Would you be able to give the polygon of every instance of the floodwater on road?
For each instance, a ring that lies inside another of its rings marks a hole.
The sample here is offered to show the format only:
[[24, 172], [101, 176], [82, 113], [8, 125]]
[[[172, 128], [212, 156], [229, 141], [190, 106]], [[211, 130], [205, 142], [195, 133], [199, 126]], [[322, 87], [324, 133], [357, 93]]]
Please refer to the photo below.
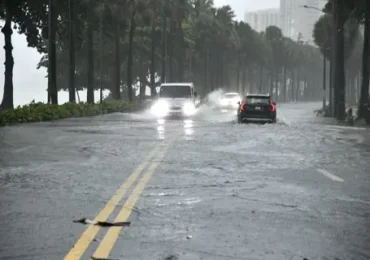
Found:
[[[274, 124], [237, 124], [234, 111], [221, 113], [202, 106], [195, 118], [181, 119], [155, 119], [149, 112], [134, 114], [113, 114], [91, 118], [78, 118], [45, 123], [19, 125], [0, 129], [0, 222], [0, 259], [92, 259], [157, 259], [261, 259], [265, 260], [308, 259], [370, 259], [370, 189], [370, 138], [368, 129], [339, 127], [330, 123], [324, 118], [316, 118], [313, 110], [319, 108], [321, 103], [278, 104], [278, 122]], [[72, 222], [80, 218], [117, 223], [130, 222], [129, 226], [102, 226]]]

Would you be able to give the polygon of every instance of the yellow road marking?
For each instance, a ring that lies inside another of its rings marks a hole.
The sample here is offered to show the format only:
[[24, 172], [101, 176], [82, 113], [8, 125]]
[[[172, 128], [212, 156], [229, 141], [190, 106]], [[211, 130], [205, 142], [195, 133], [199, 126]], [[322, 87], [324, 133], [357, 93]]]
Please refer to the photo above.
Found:
[[[160, 147], [155, 147], [138, 167], [134, 171], [129, 177], [121, 186], [107, 203], [105, 206], [96, 217], [94, 221], [106, 221], [114, 210], [116, 206], [122, 199], [126, 194], [132, 185], [136, 180], [141, 173], [147, 166], [150, 160], [158, 151]], [[74, 246], [65, 257], [64, 260], [75, 260], [80, 259], [87, 249], [99, 231], [101, 227], [94, 225], [90, 225], [84, 232]]]
[[[158, 161], [154, 162], [150, 165], [148, 170], [143, 176], [139, 182], [136, 186], [133, 191], [116, 218], [114, 222], [119, 222], [126, 221], [129, 217], [132, 211], [132, 210], [153, 174], [155, 170], [158, 166], [160, 161], [164, 156], [169, 147], [168, 147], [162, 151], [157, 158]], [[123, 227], [111, 227], [106, 234], [94, 254], [94, 258], [101, 259], [108, 258], [111, 251], [118, 238]]]

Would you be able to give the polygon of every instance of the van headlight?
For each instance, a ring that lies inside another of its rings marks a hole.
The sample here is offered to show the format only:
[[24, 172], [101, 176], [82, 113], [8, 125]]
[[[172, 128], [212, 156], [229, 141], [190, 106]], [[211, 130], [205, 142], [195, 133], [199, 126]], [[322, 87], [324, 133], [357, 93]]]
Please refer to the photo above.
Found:
[[162, 117], [167, 115], [169, 111], [169, 103], [163, 100], [158, 100], [160, 101], [154, 102], [156, 103], [152, 106], [151, 111], [154, 115]]
[[184, 114], [187, 116], [194, 115], [196, 111], [196, 108], [194, 104], [190, 102], [186, 103], [185, 102], [183, 109]]

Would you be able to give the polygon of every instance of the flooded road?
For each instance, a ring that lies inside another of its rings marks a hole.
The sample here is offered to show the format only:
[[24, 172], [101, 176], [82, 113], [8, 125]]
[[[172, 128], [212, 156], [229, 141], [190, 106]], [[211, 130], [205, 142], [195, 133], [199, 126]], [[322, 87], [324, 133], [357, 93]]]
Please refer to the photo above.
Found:
[[[156, 120], [148, 114], [112, 114], [101, 117], [73, 119], [47, 123], [21, 125], [0, 129], [0, 209], [0, 259], [89, 259], [93, 256], [97, 259], [265, 259], [277, 260], [296, 259], [370, 259], [370, 227], [370, 137], [368, 129], [339, 127], [328, 123], [327, 119], [315, 117], [313, 111], [321, 104], [304, 103], [278, 105], [278, 122], [274, 124], [237, 124], [234, 113], [217, 113], [203, 108], [194, 119], [172, 120]], [[102, 227], [98, 225], [83, 225], [72, 221], [81, 218], [114, 222], [131, 221], [130, 226]]]

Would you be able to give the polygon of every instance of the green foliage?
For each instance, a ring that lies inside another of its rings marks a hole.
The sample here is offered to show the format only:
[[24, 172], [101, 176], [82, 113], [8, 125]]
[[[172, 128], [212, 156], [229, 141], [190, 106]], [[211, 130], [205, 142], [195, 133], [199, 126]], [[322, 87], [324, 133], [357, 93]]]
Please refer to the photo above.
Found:
[[121, 101], [105, 101], [100, 104], [76, 103], [66, 103], [62, 105], [56, 105], [40, 103], [33, 103], [23, 106], [19, 106], [13, 110], [8, 110], [0, 112], [0, 126], [3, 126], [18, 123], [27, 123], [34, 122], [49, 121], [75, 117], [85, 117], [118, 112], [131, 112], [139, 109], [139, 106], [134, 104]]
[[[155, 47], [155, 74], [163, 75], [162, 68], [166, 68], [166, 81], [176, 81], [180, 80], [193, 81], [196, 85], [205, 88], [198, 91], [204, 93], [232, 83], [237, 60], [243, 69], [251, 68], [255, 66], [262, 66], [268, 70], [275, 69], [292, 64], [297, 60], [296, 52], [287, 52], [285, 47], [303, 48], [296, 44], [284, 45], [286, 41], [278, 27], [269, 27], [265, 33], [261, 34], [252, 29], [248, 24], [234, 21], [235, 13], [228, 5], [216, 8], [211, 0], [199, 0], [195, 1], [185, 0], [178, 1], [172, 0], [119, 0], [109, 1], [85, 0], [76, 6], [77, 20], [75, 24], [76, 30], [76, 72], [75, 79], [77, 89], [83, 89], [87, 87], [87, 68], [86, 64], [87, 46], [84, 33], [87, 22], [92, 23], [94, 28], [94, 89], [100, 87], [99, 58], [100, 49], [99, 38], [99, 16], [103, 17], [102, 84], [103, 88], [109, 89], [114, 86], [115, 61], [114, 43], [117, 22], [121, 27], [120, 41], [121, 81], [121, 90], [131, 80], [136, 84], [140, 78], [144, 86], [151, 86], [148, 81], [152, 56], [151, 51], [153, 43]], [[58, 80], [57, 84], [59, 89], [68, 90], [68, 22], [61, 22], [58, 27], [57, 58]], [[132, 72], [131, 79], [127, 78], [128, 41], [128, 32], [132, 12], [136, 9], [135, 21], [136, 27], [134, 38]], [[62, 21], [68, 21], [67, 10], [64, 5], [60, 4], [59, 14], [63, 17]], [[48, 67], [47, 56], [40, 61], [40, 66]], [[86, 14], [89, 10], [93, 15], [91, 21], [86, 21]], [[167, 47], [165, 61], [162, 53], [166, 39]], [[154, 24], [155, 34], [151, 33]], [[164, 20], [168, 25], [163, 28]], [[205, 63], [210, 65], [205, 69]], [[142, 8], [146, 2], [146, 8]], [[317, 57], [308, 57], [312, 59]]]
[[[327, 59], [330, 60], [331, 58], [332, 31], [332, 16], [327, 14], [320, 17], [319, 19], [315, 24], [313, 32], [313, 36], [315, 43], [320, 49]], [[351, 55], [356, 45], [358, 39], [360, 35], [359, 30], [359, 23], [354, 19], [350, 18], [346, 20], [344, 28], [345, 50], [345, 58], [348, 59]]]
[[[235, 13], [229, 5], [215, 7], [213, 0], [81, 0], [74, 2], [75, 19], [73, 23], [75, 43], [75, 88], [79, 90], [91, 87], [95, 89], [102, 88], [115, 92], [129, 89], [128, 85], [135, 84], [140, 82], [144, 89], [152, 85], [149, 75], [162, 76], [154, 85], [164, 81], [190, 81], [194, 82], [200, 95], [204, 95], [216, 88], [223, 87], [236, 90], [240, 82], [244, 91], [248, 85], [256, 84], [257, 78], [267, 78], [272, 70], [276, 75], [276, 82], [282, 78], [282, 68], [292, 68], [299, 65], [303, 71], [313, 75], [320, 75], [320, 66], [311, 66], [320, 60], [320, 55], [307, 55], [307, 50], [305, 46], [283, 36], [280, 29], [276, 27], [269, 27], [264, 33], [255, 32], [247, 23], [234, 21]], [[47, 19], [48, 1], [40, 0], [38, 9], [36, 5], [37, 0], [30, 1], [16, 0], [14, 5], [18, 13], [12, 17], [12, 21], [20, 24], [19, 32], [26, 34], [30, 46], [35, 47], [44, 55], [40, 61], [38, 68], [48, 68], [48, 57], [45, 53], [48, 45], [47, 34]], [[56, 42], [57, 84], [58, 90], [69, 90], [69, 12], [67, 0], [57, 0], [58, 20]], [[136, 27], [134, 32], [132, 49], [129, 49], [129, 27], [134, 20]], [[90, 25], [93, 31], [92, 52], [88, 52], [88, 45], [87, 29]], [[93, 70], [88, 70], [91, 59], [94, 62]], [[126, 61], [132, 55], [132, 64]], [[4, 14], [0, 14], [0, 19], [4, 19]], [[134, 12], [136, 17], [131, 19]], [[92, 80], [88, 85], [88, 78]]]

